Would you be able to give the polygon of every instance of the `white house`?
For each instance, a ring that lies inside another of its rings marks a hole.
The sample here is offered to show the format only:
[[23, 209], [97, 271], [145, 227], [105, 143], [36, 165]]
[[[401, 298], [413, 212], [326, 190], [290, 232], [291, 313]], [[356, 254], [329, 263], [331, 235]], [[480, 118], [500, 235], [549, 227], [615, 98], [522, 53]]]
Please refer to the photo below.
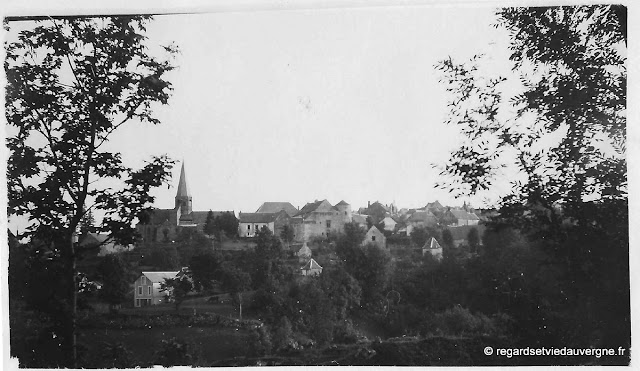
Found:
[[424, 256], [428, 253], [432, 255], [436, 260], [441, 261], [443, 258], [443, 249], [441, 245], [439, 244], [435, 238], [431, 237], [430, 239], [426, 241], [425, 245], [422, 248], [422, 252]]
[[388, 231], [394, 231], [396, 227], [397, 223], [397, 221], [393, 218], [390, 216], [386, 216], [382, 221], [384, 224], [384, 229]]
[[173, 271], [171, 272], [142, 272], [142, 275], [134, 282], [134, 306], [137, 307], [161, 304], [166, 302], [165, 296], [166, 298], [167, 293], [161, 290], [161, 283], [165, 282], [165, 279], [173, 279], [181, 272], [177, 271]]
[[304, 266], [300, 268], [301, 274], [301, 275], [306, 276], [316, 276], [321, 274], [323, 269], [312, 257]]

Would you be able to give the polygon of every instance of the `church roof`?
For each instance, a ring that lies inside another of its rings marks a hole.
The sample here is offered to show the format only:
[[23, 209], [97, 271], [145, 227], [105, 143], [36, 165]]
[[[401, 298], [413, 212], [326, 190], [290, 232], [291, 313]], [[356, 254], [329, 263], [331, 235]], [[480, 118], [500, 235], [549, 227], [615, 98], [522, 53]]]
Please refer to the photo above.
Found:
[[185, 167], [184, 162], [183, 160], [181, 171], [176, 197], [191, 197], [191, 195], [187, 184], [185, 172]]
[[256, 213], [276, 213], [280, 211], [280, 210], [284, 210], [289, 216], [293, 216], [299, 212], [291, 203], [287, 202], [264, 202], [256, 211]]
[[153, 209], [150, 214], [150, 219], [149, 223], [152, 225], [156, 225], [166, 223], [164, 222], [173, 220], [175, 224], [176, 212], [174, 209]]
[[[190, 214], [191, 216], [191, 220], [192, 220], [194, 224], [205, 224], [208, 216], [209, 211], [194, 211]], [[234, 211], [212, 211], [214, 219], [216, 217], [217, 217], [221, 216], [226, 213], [229, 213], [235, 216], [235, 215]]]

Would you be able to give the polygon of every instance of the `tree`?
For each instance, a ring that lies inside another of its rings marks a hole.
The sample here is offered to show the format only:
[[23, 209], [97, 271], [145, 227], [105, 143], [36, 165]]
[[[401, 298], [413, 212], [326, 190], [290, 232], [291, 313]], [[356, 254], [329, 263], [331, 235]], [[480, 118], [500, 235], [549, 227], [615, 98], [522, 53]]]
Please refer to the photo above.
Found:
[[128, 293], [130, 290], [131, 274], [125, 262], [119, 254], [109, 254], [102, 259], [98, 268], [103, 285], [100, 293], [103, 299], [110, 304], [110, 310], [118, 311], [120, 305], [128, 299]]
[[208, 253], [201, 255], [193, 256], [190, 261], [189, 266], [192, 276], [194, 287], [194, 289], [198, 291], [213, 289], [213, 281], [218, 277], [221, 264], [220, 262], [220, 258], [212, 253]]
[[[153, 103], [167, 104], [172, 85], [163, 79], [163, 75], [175, 67], [167, 60], [160, 60], [148, 53], [144, 31], [151, 17], [139, 16], [118, 17], [49, 19], [32, 25], [12, 37], [6, 48], [5, 68], [7, 79], [5, 112], [9, 130], [6, 143], [10, 151], [7, 165], [8, 215], [27, 215], [32, 223], [22, 236], [52, 242], [45, 247], [61, 252], [59, 258], [64, 264], [64, 274], [55, 282], [61, 282], [67, 289], [65, 325], [59, 330], [64, 344], [62, 351], [67, 357], [67, 366], [74, 366], [77, 356], [75, 342], [76, 277], [74, 235], [85, 212], [91, 210], [105, 213], [100, 231], [109, 233], [116, 242], [125, 245], [135, 242], [135, 233], [131, 226], [138, 215], [154, 201], [148, 190], [169, 180], [171, 162], [166, 156], [153, 158], [139, 171], [124, 166], [119, 153], [110, 152], [105, 146], [114, 132], [127, 122], [138, 121], [160, 123], [152, 114]], [[124, 185], [119, 188], [108, 188], [106, 179], [121, 179]], [[164, 49], [170, 56], [177, 50], [170, 46]]]
[[168, 246], [159, 246], [153, 249], [150, 254], [149, 260], [149, 264], [160, 270], [176, 270], [182, 267], [181, 266], [179, 256], [175, 245], [170, 245]]
[[221, 277], [223, 289], [231, 294], [234, 301], [238, 306], [239, 310], [239, 319], [242, 319], [243, 293], [251, 286], [251, 278], [249, 274], [233, 266], [226, 266], [222, 268]]
[[293, 241], [294, 237], [294, 228], [289, 225], [284, 225], [282, 229], [280, 234], [280, 238], [285, 242], [287, 243], [287, 247]]
[[190, 278], [187, 274], [182, 274], [175, 278], [165, 278], [164, 282], [161, 282], [160, 286], [161, 290], [165, 292], [170, 301], [173, 301], [175, 304], [176, 312], [178, 310], [181, 303], [185, 300], [188, 295], [193, 289], [193, 285]]
[[[481, 58], [477, 57], [465, 65], [447, 59], [438, 65], [451, 96], [449, 122], [459, 125], [467, 140], [451, 156], [442, 173], [448, 180], [446, 186], [462, 194], [472, 194], [491, 187], [505, 166], [516, 172], [510, 193], [501, 198], [500, 217], [492, 223], [516, 228], [530, 243], [529, 248], [552, 256], [562, 267], [564, 305], [556, 314], [578, 322], [570, 325], [575, 341], [602, 341], [608, 344], [629, 344], [628, 205], [626, 150], [626, 8], [618, 5], [523, 8], [507, 8], [497, 11], [498, 25], [510, 33], [512, 77], [482, 75]], [[515, 78], [521, 81], [520, 91], [509, 96], [502, 84]]]
[[467, 241], [468, 241], [471, 252], [477, 252], [478, 247], [480, 242], [480, 238], [478, 230], [474, 227], [472, 227], [469, 231], [467, 235]]
[[445, 228], [442, 232], [442, 233], [443, 248], [447, 248], [450, 249], [454, 247], [454, 241], [453, 236], [451, 232], [448, 228]]
[[216, 229], [215, 218], [213, 212], [214, 211], [209, 210], [203, 229], [203, 231], [206, 235], [211, 236], [215, 234]]

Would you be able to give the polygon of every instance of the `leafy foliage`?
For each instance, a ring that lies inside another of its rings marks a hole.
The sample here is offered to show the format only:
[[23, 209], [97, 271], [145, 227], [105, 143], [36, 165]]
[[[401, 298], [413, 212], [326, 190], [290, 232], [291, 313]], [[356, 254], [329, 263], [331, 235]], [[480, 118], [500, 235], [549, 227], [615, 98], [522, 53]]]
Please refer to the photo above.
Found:
[[169, 300], [174, 302], [177, 310], [178, 310], [181, 303], [185, 300], [187, 296], [193, 289], [193, 285], [190, 278], [187, 274], [182, 274], [175, 278], [166, 278], [165, 281], [160, 284], [161, 291], [164, 291]]
[[[67, 292], [60, 298], [67, 303], [61, 315], [65, 320], [59, 331], [64, 344], [62, 351], [67, 357], [67, 366], [74, 366], [76, 361], [75, 330], [74, 319], [75, 315], [76, 279], [73, 237], [83, 217], [90, 211], [104, 214], [98, 231], [107, 232], [118, 244], [127, 245], [135, 241], [134, 220], [154, 201], [148, 191], [168, 181], [172, 162], [166, 156], [154, 157], [138, 170], [125, 167], [119, 153], [110, 152], [106, 146], [112, 134], [125, 123], [135, 121], [160, 123], [152, 114], [154, 103], [167, 104], [171, 91], [171, 84], [163, 79], [165, 73], [174, 69], [170, 59], [161, 60], [148, 53], [144, 33], [150, 18], [142, 16], [127, 17], [63, 18], [35, 22], [10, 37], [6, 47], [5, 71], [7, 78], [5, 111], [8, 127], [6, 144], [9, 150], [7, 165], [8, 214], [28, 216], [31, 224], [21, 236], [44, 242], [41, 250], [50, 250], [53, 260], [59, 259], [61, 267], [53, 279], [41, 284], [60, 283]], [[108, 179], [122, 180], [123, 187], [113, 188], [108, 186]], [[173, 46], [164, 48], [170, 57], [176, 50]]]
[[132, 276], [129, 267], [119, 254], [109, 254], [102, 259], [98, 268], [99, 273], [103, 283], [102, 289], [100, 291], [102, 298], [109, 303], [112, 308], [119, 305], [128, 300], [128, 293], [130, 290], [130, 284]]

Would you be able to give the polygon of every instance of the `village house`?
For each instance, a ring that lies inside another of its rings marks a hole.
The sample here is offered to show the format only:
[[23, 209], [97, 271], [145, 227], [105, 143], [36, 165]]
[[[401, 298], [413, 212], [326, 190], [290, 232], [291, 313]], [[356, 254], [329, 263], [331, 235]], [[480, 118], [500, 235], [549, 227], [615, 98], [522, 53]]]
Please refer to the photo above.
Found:
[[134, 283], [134, 306], [138, 307], [161, 304], [162, 303], [166, 303], [167, 292], [161, 290], [161, 284], [167, 279], [171, 279], [176, 278], [180, 271], [172, 271], [170, 272], [142, 272], [142, 274]]
[[[193, 200], [187, 182], [184, 163], [183, 161], [173, 209], [154, 209], [140, 217], [136, 229], [141, 237], [141, 243], [146, 244], [158, 242], [169, 242], [174, 240], [179, 233], [181, 228], [194, 228], [202, 232], [210, 211], [193, 211], [192, 206]], [[214, 217], [229, 213], [235, 216], [235, 211], [213, 211]]]
[[439, 223], [436, 217], [431, 211], [415, 211], [406, 221], [406, 230], [407, 236], [410, 236], [412, 232], [415, 228], [430, 227], [436, 226]]
[[304, 266], [300, 268], [300, 272], [302, 276], [317, 276], [321, 274], [323, 269], [315, 260], [315, 259], [312, 258], [308, 260], [308, 261]]
[[430, 239], [426, 241], [424, 247], [423, 245], [422, 250], [423, 256], [427, 254], [431, 254], [437, 261], [441, 261], [443, 258], [443, 249], [441, 245], [439, 244], [435, 238], [431, 237]]
[[299, 211], [298, 209], [288, 202], [264, 202], [256, 211], [255, 213], [276, 213], [283, 210], [291, 217], [295, 216]]
[[294, 216], [299, 219], [293, 225], [296, 241], [308, 241], [314, 237], [326, 237], [332, 234], [341, 233], [344, 229], [344, 225], [352, 220], [352, 215], [351, 206], [343, 200], [334, 207], [325, 198], [325, 200], [308, 203]]
[[398, 219], [397, 221], [396, 218], [393, 217], [388, 215], [382, 221], [383, 224], [384, 222], [384, 228], [386, 231], [390, 231], [392, 232], [395, 230], [398, 223]]
[[453, 239], [454, 247], [458, 247], [462, 245], [468, 245], [468, 235], [471, 229], [475, 228], [478, 232], [480, 238], [479, 245], [483, 246], [482, 238], [485, 230], [485, 226], [481, 224], [473, 226], [474, 225], [464, 226], [450, 227], [447, 229], [451, 232]]
[[367, 215], [357, 214], [353, 214], [352, 217], [352, 222], [356, 223], [359, 226], [364, 229], [367, 229], [367, 223], [366, 218], [368, 217]]
[[469, 226], [478, 225], [480, 220], [478, 216], [463, 209], [448, 209], [444, 214], [444, 218], [446, 218], [448, 222], [447, 221], [446, 225], [451, 226]]
[[267, 227], [274, 235], [279, 236], [285, 225], [291, 225], [291, 218], [284, 209], [278, 212], [272, 213], [240, 213], [239, 217], [238, 234], [241, 237], [254, 237], [262, 227]]
[[382, 248], [386, 248], [386, 238], [383, 233], [374, 226], [372, 226], [367, 232], [363, 241], [362, 240], [362, 245], [365, 246], [369, 244], [372, 244], [378, 247]]

